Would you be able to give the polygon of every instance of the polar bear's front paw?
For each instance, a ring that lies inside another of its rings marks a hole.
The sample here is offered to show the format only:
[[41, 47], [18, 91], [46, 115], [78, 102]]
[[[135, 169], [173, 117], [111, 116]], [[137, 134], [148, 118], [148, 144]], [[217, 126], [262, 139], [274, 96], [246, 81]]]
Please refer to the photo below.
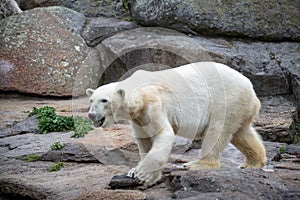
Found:
[[159, 171], [147, 171], [139, 170], [136, 168], [132, 168], [127, 174], [127, 176], [138, 180], [140, 183], [145, 185], [146, 186], [150, 186], [156, 183], [161, 177], [161, 172]]
[[136, 168], [132, 168], [127, 174], [126, 176], [130, 177], [130, 178], [139, 180], [137, 177], [137, 172]]

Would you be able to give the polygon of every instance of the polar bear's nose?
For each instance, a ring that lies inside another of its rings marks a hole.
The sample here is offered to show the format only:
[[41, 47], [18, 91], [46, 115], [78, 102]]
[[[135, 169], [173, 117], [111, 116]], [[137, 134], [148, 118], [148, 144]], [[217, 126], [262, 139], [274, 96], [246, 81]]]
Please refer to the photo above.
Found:
[[95, 121], [97, 116], [95, 113], [89, 113], [88, 116], [92, 121]]

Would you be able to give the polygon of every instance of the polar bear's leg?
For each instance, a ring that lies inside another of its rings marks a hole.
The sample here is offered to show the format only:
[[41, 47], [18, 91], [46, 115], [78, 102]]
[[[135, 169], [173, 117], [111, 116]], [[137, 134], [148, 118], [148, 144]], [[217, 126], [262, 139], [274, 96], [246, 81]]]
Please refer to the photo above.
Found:
[[262, 168], [266, 163], [266, 157], [265, 150], [264, 146], [260, 137], [251, 125], [248, 125], [243, 127], [236, 133], [233, 136], [231, 143], [245, 155], [245, 163], [240, 166], [242, 168], [252, 167], [253, 168]]
[[220, 168], [220, 164], [221, 154], [229, 142], [231, 138], [230, 130], [225, 129], [221, 130], [223, 126], [216, 123], [208, 128], [207, 132], [204, 137], [201, 148], [201, 152], [200, 159], [187, 163], [183, 165], [186, 169], [193, 170], [207, 169]]
[[138, 179], [141, 182], [146, 186], [152, 185], [156, 182], [161, 178], [161, 173], [164, 166], [167, 162], [170, 154], [175, 136], [173, 130], [168, 122], [162, 130], [151, 138], [152, 142], [152, 145], [150, 150], [139, 163], [137, 167], [134, 168], [129, 171], [128, 176]]
[[143, 127], [142, 127], [138, 125], [133, 123], [132, 125], [134, 132], [134, 134], [136, 138], [139, 151], [140, 159], [141, 160], [143, 160], [146, 155], [150, 150], [152, 146], [152, 141], [150, 137], [148, 136]]
[[141, 160], [143, 160], [147, 154], [150, 150], [152, 146], [152, 143], [151, 138], [136, 138], [137, 143], [139, 151], [140, 159]]

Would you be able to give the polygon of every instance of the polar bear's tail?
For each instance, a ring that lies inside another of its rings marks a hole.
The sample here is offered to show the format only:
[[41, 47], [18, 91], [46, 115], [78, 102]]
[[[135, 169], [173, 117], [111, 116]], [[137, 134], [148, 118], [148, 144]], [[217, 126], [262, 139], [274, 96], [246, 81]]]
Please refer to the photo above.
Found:
[[253, 124], [253, 123], [257, 117], [258, 117], [261, 106], [260, 100], [255, 96], [254, 106], [252, 115], [250, 116], [249, 121], [245, 122], [247, 124]]

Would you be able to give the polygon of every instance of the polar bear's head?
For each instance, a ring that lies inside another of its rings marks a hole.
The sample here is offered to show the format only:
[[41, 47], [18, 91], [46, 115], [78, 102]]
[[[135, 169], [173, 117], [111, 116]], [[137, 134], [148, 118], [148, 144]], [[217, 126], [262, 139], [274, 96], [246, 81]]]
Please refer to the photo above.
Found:
[[89, 100], [91, 104], [90, 109], [88, 115], [90, 119], [94, 122], [94, 126], [97, 127], [108, 127], [114, 124], [114, 121], [112, 109], [112, 102], [113, 94], [115, 90], [116, 86], [116, 83], [112, 83], [100, 87], [94, 90], [95, 89], [90, 89], [90, 88], [86, 90], [86, 94], [90, 97]]

